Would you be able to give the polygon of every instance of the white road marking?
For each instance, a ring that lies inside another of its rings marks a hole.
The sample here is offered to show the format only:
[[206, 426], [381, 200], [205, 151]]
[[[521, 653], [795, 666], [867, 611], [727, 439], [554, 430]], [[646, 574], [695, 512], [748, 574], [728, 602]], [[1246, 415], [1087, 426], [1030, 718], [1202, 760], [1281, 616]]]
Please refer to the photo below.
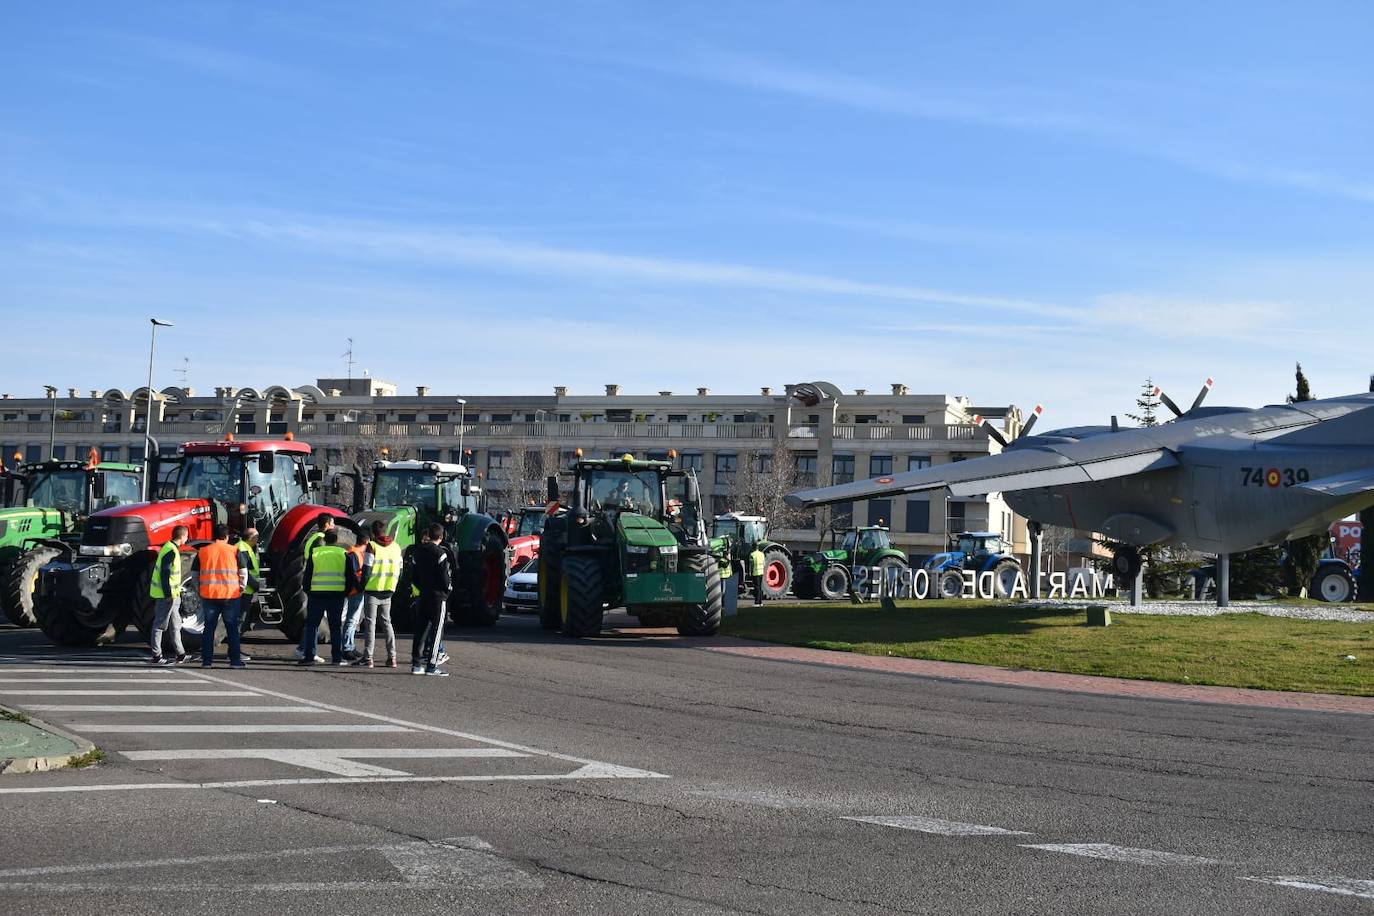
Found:
[[991, 826], [951, 821], [916, 815], [844, 817], [848, 820], [946, 836], [1022, 835], [1031, 835], [1026, 831], [1012, 830]]
[[1110, 844], [1023, 844], [1023, 848], [1034, 849], [1140, 865], [1207, 866], [1225, 864], [1220, 860], [1203, 857], [1145, 849], [1117, 846]]
[[167, 696], [214, 697], [218, 696], [231, 697], [241, 697], [258, 696], [254, 692], [242, 690], [224, 690], [160, 689], [142, 690], [100, 689], [38, 688], [34, 689], [23, 688], [19, 689], [0, 689], [0, 696], [126, 696]]
[[66, 675], [103, 674], [125, 674], [166, 675], [174, 669], [149, 665], [145, 663], [133, 664], [121, 667], [89, 667], [76, 665], [59, 667], [22, 667], [13, 663], [0, 663], [0, 670], [8, 674], [62, 674]]
[[0, 684], [99, 684], [110, 683], [125, 684], [174, 683], [185, 684], [184, 678], [168, 675], [164, 672], [159, 672], [159, 676], [146, 675], [141, 677], [131, 675], [103, 677], [44, 677], [22, 678], [0, 678]]
[[454, 758], [519, 758], [529, 755], [498, 748], [359, 748], [325, 749], [265, 748], [226, 748], [222, 749], [193, 749], [121, 751], [122, 756], [135, 761], [211, 760], [230, 759], [264, 759], [341, 776], [408, 776], [407, 771], [355, 762], [359, 759]]
[[25, 706], [27, 710], [47, 712], [115, 712], [138, 713], [179, 713], [202, 712], [227, 713], [307, 713], [317, 714], [324, 711], [313, 706], [223, 706], [201, 705], [152, 706], [132, 705], [87, 705], [37, 704]]
[[310, 723], [282, 724], [209, 724], [205, 723], [185, 724], [112, 724], [95, 722], [69, 724], [65, 726], [68, 730], [79, 733], [88, 732], [120, 733], [175, 734], [208, 733], [212, 734], [289, 733], [312, 733], [335, 732], [360, 733], [397, 733], [412, 732], [409, 728], [391, 725], [322, 724]]
[[157, 791], [164, 790], [252, 788], [300, 785], [341, 785], [387, 783], [443, 783], [523, 781], [553, 781], [573, 779], [622, 778], [670, 778], [665, 775], [627, 768], [607, 767], [608, 770], [622, 770], [624, 774], [615, 774], [603, 771], [544, 774], [512, 774], [445, 776], [343, 777], [300, 778], [296, 779], [265, 779], [194, 783], [181, 783], [177, 782], [0, 788], [0, 795], [53, 794], [116, 791]]
[[1241, 878], [1245, 880], [1271, 884], [1289, 888], [1307, 890], [1368, 899], [1374, 899], [1374, 880], [1348, 878], [1337, 876], [1258, 876]]

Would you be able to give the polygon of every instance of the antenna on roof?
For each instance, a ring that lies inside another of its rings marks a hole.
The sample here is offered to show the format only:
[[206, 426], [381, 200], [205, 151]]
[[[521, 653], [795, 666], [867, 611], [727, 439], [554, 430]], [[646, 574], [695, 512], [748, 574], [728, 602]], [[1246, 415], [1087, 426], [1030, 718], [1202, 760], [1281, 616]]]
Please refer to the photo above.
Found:
[[174, 372], [181, 377], [182, 388], [187, 388], [187, 383], [189, 371], [189, 357], [183, 357], [183, 366]]
[[353, 367], [355, 363], [353, 349], [353, 338], [347, 338], [348, 347], [346, 351], [342, 356], [346, 359], [347, 377], [351, 382]]

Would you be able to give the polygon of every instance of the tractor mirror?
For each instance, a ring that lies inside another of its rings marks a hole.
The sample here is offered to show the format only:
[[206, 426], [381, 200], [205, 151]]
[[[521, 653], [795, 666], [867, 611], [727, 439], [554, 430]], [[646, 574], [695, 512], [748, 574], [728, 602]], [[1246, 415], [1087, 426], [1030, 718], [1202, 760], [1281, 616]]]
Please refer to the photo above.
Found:
[[[307, 481], [313, 483], [320, 483], [323, 479], [323, 470], [317, 466], [312, 466], [307, 469]], [[335, 478], [335, 484], [337, 488], [337, 478]]]
[[265, 451], [258, 454], [258, 467], [260, 472], [264, 475], [269, 475], [273, 473], [275, 468], [275, 462], [274, 453], [269, 451]]
[[460, 482], [460, 492], [462, 496], [466, 497], [471, 495], [471, 482], [470, 478], [463, 478]]
[[700, 501], [700, 490], [698, 482], [694, 474], [686, 476], [685, 489], [686, 502], [691, 505], [699, 505]]
[[102, 500], [106, 494], [106, 482], [104, 474], [94, 474], [92, 481], [92, 494], [95, 500]]
[[547, 476], [547, 503], [556, 503], [559, 499], [559, 488], [556, 474]]
[[331, 481], [330, 490], [332, 495], [338, 495], [341, 491], [341, 479], [336, 475]]

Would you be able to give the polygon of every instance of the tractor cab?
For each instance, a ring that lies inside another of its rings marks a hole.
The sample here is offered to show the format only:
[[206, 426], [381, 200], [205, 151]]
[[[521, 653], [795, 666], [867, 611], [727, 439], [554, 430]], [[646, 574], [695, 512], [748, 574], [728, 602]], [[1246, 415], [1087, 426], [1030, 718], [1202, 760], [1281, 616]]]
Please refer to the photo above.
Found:
[[482, 512], [483, 494], [465, 465], [430, 461], [408, 460], [404, 461], [379, 461], [375, 463], [370, 507], [375, 512], [401, 507], [409, 507], [415, 511], [418, 525], [422, 527], [437, 521], [449, 523], [463, 513]]
[[51, 461], [26, 465], [20, 470], [21, 492], [15, 503], [16, 508], [54, 508], [76, 518], [86, 517], [94, 512], [141, 500], [141, 466], [131, 464], [88, 464], [72, 461]]
[[761, 516], [748, 516], [733, 512], [716, 516], [713, 521], [713, 538], [732, 538], [742, 545], [752, 548], [756, 544], [766, 541], [768, 537], [768, 519]]
[[257, 527], [264, 543], [270, 540], [276, 522], [292, 508], [309, 502], [317, 473], [305, 465], [310, 446], [292, 442], [238, 442], [230, 441], [186, 443], [178, 449], [178, 464], [172, 486], [172, 498], [179, 500], [209, 499], [215, 503], [216, 520], [226, 522], [232, 531], [241, 532], [248, 527]]
[[540, 535], [543, 531], [548, 514], [547, 508], [541, 506], [528, 506], [521, 509], [517, 522], [512, 533], [512, 537], [527, 537]]
[[629, 523], [629, 527], [642, 531], [665, 527], [678, 544], [705, 546], [704, 526], [701, 521], [699, 488], [693, 470], [673, 469], [671, 461], [637, 459], [628, 454], [618, 459], [580, 459], [573, 468], [572, 523], [574, 529], [582, 528], [592, 541], [611, 541], [628, 530], [620, 520], [639, 515], [641, 521]]
[[993, 532], [965, 532], [949, 537], [949, 552], [958, 553], [971, 560], [978, 561], [993, 555], [1001, 555], [1008, 552], [1005, 542], [1001, 535]]

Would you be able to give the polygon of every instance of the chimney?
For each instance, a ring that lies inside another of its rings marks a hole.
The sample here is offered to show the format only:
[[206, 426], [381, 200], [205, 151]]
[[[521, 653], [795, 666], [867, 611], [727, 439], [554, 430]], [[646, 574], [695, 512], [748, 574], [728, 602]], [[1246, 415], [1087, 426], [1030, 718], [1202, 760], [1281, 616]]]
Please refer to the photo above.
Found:
[[223, 389], [225, 397], [234, 397], [236, 393], [235, 387], [231, 386], [227, 386]]
[[766, 397], [770, 397], [772, 393], [771, 387], [765, 386], [761, 388], [761, 392], [762, 396]]
[[195, 390], [193, 387], [187, 386], [183, 389], [187, 398], [195, 397]]
[[94, 399], [98, 399], [100, 396], [100, 392], [95, 389], [91, 389], [91, 397]]
[[567, 396], [568, 392], [567, 386], [555, 386], [554, 391], [555, 397], [561, 398]]
[[[660, 391], [657, 393], [661, 397], [668, 397], [672, 396], [672, 391], [668, 390]], [[1374, 377], [1371, 378], [1374, 379]]]
[[422, 397], [427, 396], [428, 392], [428, 386], [416, 386], [416, 392], [417, 396]]
[[706, 387], [698, 387], [697, 390], [697, 395], [701, 397], [709, 396], [710, 392], [710, 389]]
[[381, 387], [377, 387], [373, 389], [373, 396], [378, 398], [385, 397], [385, 389]]
[[793, 384], [788, 384], [784, 386], [784, 391], [786, 396], [790, 397], [796, 392], [797, 385]]
[[11, 395], [8, 393], [0, 394], [0, 400], [7, 400], [11, 398]]
[[79, 396], [78, 393], [78, 389], [74, 388], [68, 388], [68, 399], [75, 399]]
[[334, 398], [338, 398], [342, 396], [342, 391], [338, 388], [331, 388], [328, 392], [328, 396]]
[[605, 384], [605, 392], [607, 397], [615, 397], [619, 395], [621, 386], [617, 384]]
[[891, 383], [892, 395], [897, 396], [904, 396], [908, 394], [908, 388], [905, 384], [897, 383]]
[[859, 389], [855, 389], [855, 396], [867, 396], [867, 390], [862, 388], [857, 388]]

